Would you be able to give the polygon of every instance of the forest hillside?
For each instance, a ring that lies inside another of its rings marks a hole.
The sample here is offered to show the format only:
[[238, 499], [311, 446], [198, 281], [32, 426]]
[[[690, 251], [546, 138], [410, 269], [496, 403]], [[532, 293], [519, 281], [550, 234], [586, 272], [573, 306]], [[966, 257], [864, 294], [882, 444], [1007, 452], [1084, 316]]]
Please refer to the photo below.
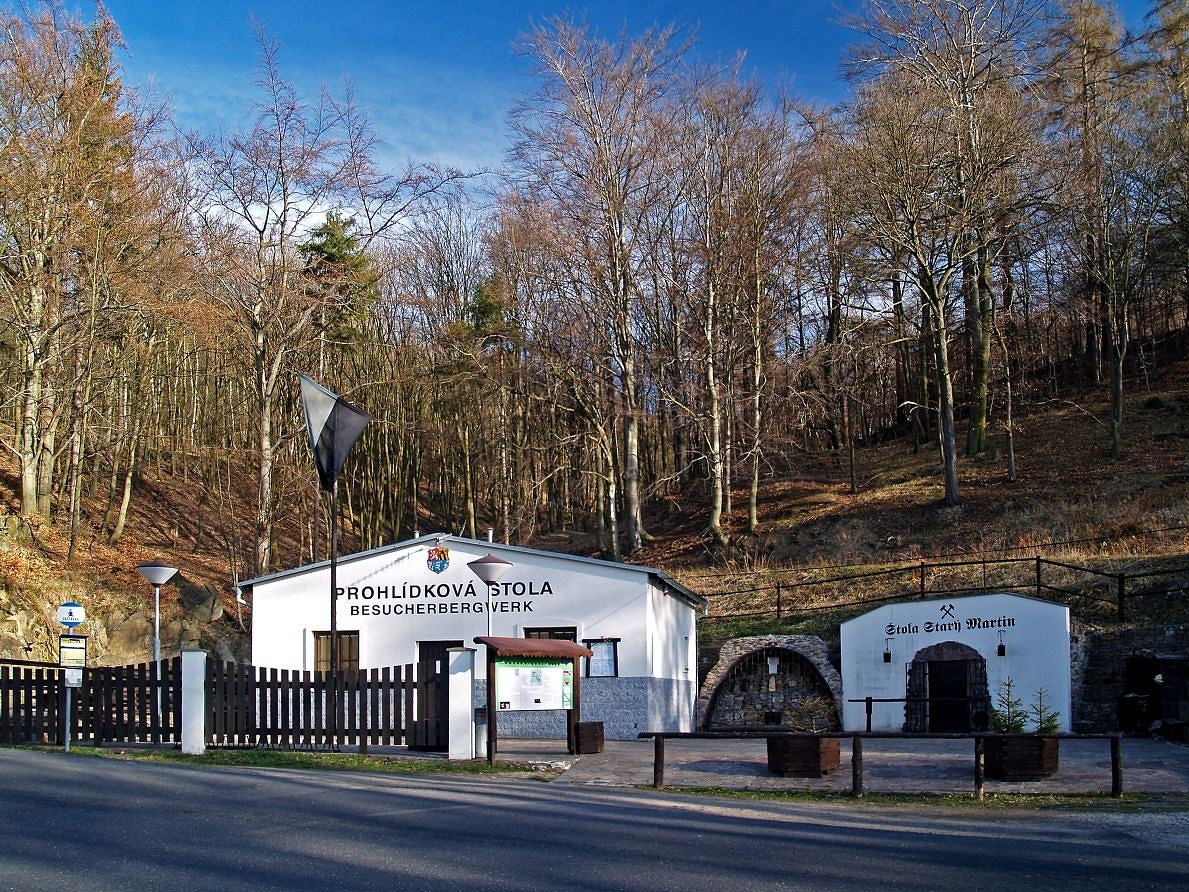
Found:
[[[1109, 0], [861, 1], [847, 20], [849, 93], [828, 109], [706, 56], [676, 22], [610, 35], [564, 14], [527, 25], [518, 48], [533, 73], [507, 111], [505, 164], [498, 170], [459, 170], [425, 158], [393, 159], [353, 89], [310, 89], [287, 74], [285, 49], [260, 28], [255, 75], [225, 119], [193, 130], [179, 126], [168, 104], [125, 76], [121, 26], [101, 4], [89, 20], [51, 0], [0, 9], [0, 356], [0, 655], [42, 660], [55, 656], [54, 606], [72, 598], [86, 605], [92, 657], [106, 663], [144, 657], [152, 629], [138, 563], [160, 556], [183, 571], [166, 594], [165, 652], [191, 642], [241, 656], [251, 611], [234, 594], [238, 582], [325, 558], [330, 529], [343, 529], [344, 549], [371, 549], [436, 530], [660, 566], [713, 597], [715, 616], [730, 612], [744, 631], [841, 595], [889, 596], [853, 581], [825, 584], [822, 570], [1049, 553], [1088, 563], [1185, 554], [1185, 360], [1189, 346], [1189, 12], [1174, 0], [1157, 0], [1134, 31]], [[309, 447], [325, 434], [314, 403], [366, 420], [356, 441], [316, 471]]]
[[[703, 638], [771, 628], [773, 580], [800, 581], [902, 565], [1041, 556], [1114, 573], [1180, 570], [1160, 583], [1189, 584], [1189, 360], [1180, 360], [1126, 402], [1127, 444], [1123, 457], [1111, 459], [1101, 400], [1092, 390], [1038, 406], [1019, 420], [1016, 481], [1009, 480], [1000, 446], [962, 467], [963, 504], [946, 507], [938, 480], [938, 453], [902, 438], [855, 451], [853, 461], [857, 492], [851, 492], [851, 455], [843, 450], [799, 454], [788, 474], [765, 480], [758, 500], [761, 521], [755, 534], [739, 534], [725, 547], [706, 531], [704, 512], [673, 497], [655, 505], [648, 519], [649, 544], [630, 560], [662, 569], [712, 600]], [[53, 613], [64, 600], [79, 600], [87, 609], [93, 656], [100, 664], [145, 659], [150, 651], [152, 593], [134, 567], [158, 557], [180, 568], [177, 583], [165, 587], [163, 598], [163, 650], [168, 653], [189, 642], [245, 659], [252, 611], [235, 599], [236, 561], [224, 545], [250, 535], [253, 493], [250, 483], [230, 489], [235, 497], [222, 501], [203, 481], [175, 473], [165, 461], [145, 468], [132, 497], [125, 538], [114, 547], [94, 528], [67, 562], [67, 527], [53, 524], [30, 526], [17, 514], [13, 463], [0, 464], [5, 534], [0, 540], [0, 658], [53, 660], [59, 631]], [[796, 617], [799, 610], [891, 594], [886, 582], [786, 588], [784, 617]], [[517, 544], [600, 557], [595, 534], [572, 530]], [[289, 513], [278, 546], [281, 567], [299, 564], [302, 518]], [[1182, 595], [1159, 602], [1171, 621], [1189, 618]], [[456, 530], [457, 518], [426, 516], [421, 531]], [[749, 625], [729, 618], [750, 613], [763, 615]], [[342, 547], [347, 554], [359, 543], [348, 532]], [[87, 515], [102, 517], [103, 504], [92, 504]]]

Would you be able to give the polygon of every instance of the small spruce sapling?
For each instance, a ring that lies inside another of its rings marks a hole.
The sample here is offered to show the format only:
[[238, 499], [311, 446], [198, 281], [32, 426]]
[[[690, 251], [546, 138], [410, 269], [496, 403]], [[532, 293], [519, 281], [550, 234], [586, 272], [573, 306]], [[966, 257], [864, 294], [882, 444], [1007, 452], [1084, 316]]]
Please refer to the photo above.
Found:
[[[997, 707], [992, 713], [992, 730], [1001, 733], [1017, 734], [1028, 733], [1047, 735], [1058, 733], [1059, 728], [1059, 712], [1049, 708], [1046, 691], [1042, 688], [1035, 692], [1031, 706], [1026, 708], [1020, 698], [1014, 695], [1014, 681], [1009, 677], [1001, 683], [997, 697]], [[1032, 728], [1028, 729], [1030, 723]]]
[[1041, 687], [1035, 693], [1029, 713], [1035, 726], [1035, 734], [1056, 734], [1059, 729], [1059, 712], [1049, 708], [1046, 699], [1046, 691]]
[[992, 729], [999, 733], [1023, 733], [1027, 714], [1021, 700], [1014, 695], [1014, 682], [1009, 676], [1001, 683], [997, 697], [997, 706], [992, 712]]

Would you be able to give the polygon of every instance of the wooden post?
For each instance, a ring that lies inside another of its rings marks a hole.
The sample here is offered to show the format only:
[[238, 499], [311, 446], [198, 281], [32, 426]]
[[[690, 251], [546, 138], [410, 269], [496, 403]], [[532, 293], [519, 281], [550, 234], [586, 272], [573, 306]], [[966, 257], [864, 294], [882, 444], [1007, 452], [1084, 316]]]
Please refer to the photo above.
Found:
[[776, 616], [779, 621], [782, 616], [782, 588], [780, 582], [776, 582]]
[[486, 681], [487, 693], [487, 760], [489, 765], [494, 765], [497, 748], [496, 737], [496, 718], [498, 705], [496, 701], [495, 657], [494, 648], [488, 643], [487, 648], [487, 677]]
[[868, 695], [865, 699], [866, 732], [870, 733], [872, 730], [873, 704], [873, 698]]
[[654, 758], [653, 787], [659, 791], [664, 788], [664, 777], [665, 739], [662, 733], [657, 733], [654, 739]]
[[1113, 735], [1110, 740], [1112, 779], [1111, 795], [1117, 798], [1123, 795], [1123, 759], [1120, 735]]
[[568, 753], [572, 755], [578, 753], [579, 749], [578, 743], [577, 724], [580, 718], [580, 676], [579, 661], [576, 656], [572, 661], [572, 706], [567, 712], [567, 735]]
[[369, 746], [368, 701], [369, 687], [367, 683], [367, 672], [357, 670], [351, 679], [351, 696], [349, 702], [354, 705], [356, 720], [354, 727], [358, 733], [358, 753], [367, 755]]
[[974, 770], [976, 799], [980, 802], [984, 800], [985, 792], [985, 738], [981, 736], [975, 736], [975, 743]]
[[851, 794], [855, 797], [862, 797], [864, 793], [863, 762], [863, 749], [862, 738], [855, 734], [852, 738], [852, 750], [851, 754], [852, 768], [852, 783]]

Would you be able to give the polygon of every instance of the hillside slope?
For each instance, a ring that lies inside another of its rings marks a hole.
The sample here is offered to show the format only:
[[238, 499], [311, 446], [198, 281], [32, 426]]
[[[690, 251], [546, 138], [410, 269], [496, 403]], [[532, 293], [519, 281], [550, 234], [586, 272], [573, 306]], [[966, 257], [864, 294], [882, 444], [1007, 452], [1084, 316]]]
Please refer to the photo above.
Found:
[[[961, 462], [961, 507], [943, 508], [938, 451], [898, 440], [855, 452], [857, 492], [851, 493], [849, 459], [846, 453], [802, 453], [780, 457], [790, 471], [762, 484], [757, 532], [743, 532], [747, 492], [734, 492], [730, 545], [721, 548], [704, 532], [705, 518], [697, 499], [670, 500], [647, 519], [651, 543], [631, 561], [664, 569], [704, 594], [738, 589], [754, 574], [777, 568], [877, 564], [1035, 553], [1085, 561], [1127, 557], [1139, 565], [1146, 559], [1189, 554], [1189, 361], [1180, 361], [1144, 390], [1135, 389], [1128, 397], [1124, 420], [1125, 456], [1109, 459], [1104, 393], [1052, 399], [1030, 408], [1016, 420], [1017, 480], [1007, 479], [1003, 430], [993, 430], [994, 447], [986, 455]], [[17, 513], [15, 466], [0, 460], [0, 488], [5, 536], [0, 537], [0, 657], [55, 660], [58, 632], [53, 612], [62, 600], [80, 600], [88, 610], [92, 657], [103, 664], [145, 658], [151, 641], [152, 591], [135, 570], [136, 564], [162, 556], [180, 569], [178, 588], [168, 587], [162, 606], [164, 652], [195, 642], [228, 656], [245, 657], [250, 616], [234, 597], [231, 543], [249, 542], [252, 488], [246, 480], [236, 485], [237, 504], [218, 504], [201, 481], [178, 479], [164, 466], [145, 468], [121, 544], [108, 545], [95, 527], [85, 531], [72, 566], [66, 566], [67, 531], [60, 525], [29, 526]], [[598, 547], [588, 534], [553, 534], [525, 544], [562, 551], [595, 554]], [[279, 545], [278, 567], [297, 562], [297, 530], [291, 527]], [[438, 528], [456, 526], [447, 518]]]

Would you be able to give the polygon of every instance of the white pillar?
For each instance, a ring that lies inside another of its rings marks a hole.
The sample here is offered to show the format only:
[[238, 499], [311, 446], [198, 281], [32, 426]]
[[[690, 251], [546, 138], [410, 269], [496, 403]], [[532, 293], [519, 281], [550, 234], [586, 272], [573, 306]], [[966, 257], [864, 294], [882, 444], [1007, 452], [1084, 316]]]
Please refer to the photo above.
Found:
[[470, 760], [475, 758], [475, 723], [474, 672], [475, 649], [462, 647], [448, 649], [449, 659], [449, 722], [448, 760]]
[[182, 753], [200, 755], [205, 754], [205, 722], [206, 712], [205, 691], [207, 653], [200, 650], [184, 650], [181, 655], [182, 663], [181, 720]]

